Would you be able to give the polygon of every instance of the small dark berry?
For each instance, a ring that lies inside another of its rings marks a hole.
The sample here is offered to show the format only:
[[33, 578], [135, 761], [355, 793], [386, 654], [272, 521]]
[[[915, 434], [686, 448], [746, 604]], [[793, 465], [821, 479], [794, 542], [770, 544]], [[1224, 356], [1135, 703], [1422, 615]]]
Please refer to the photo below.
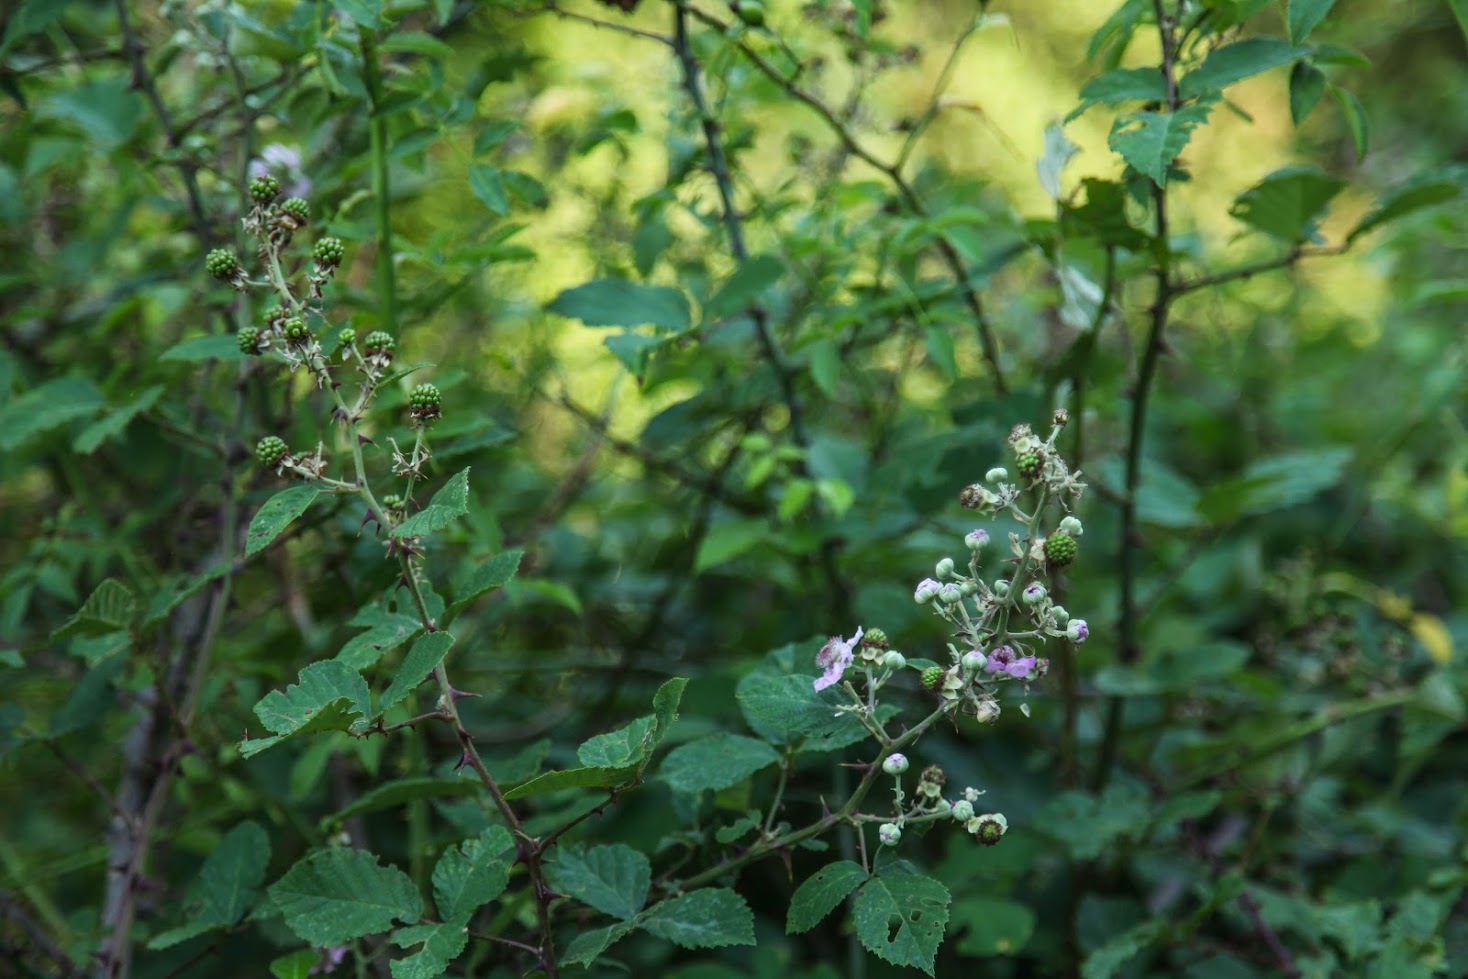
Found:
[[288, 452], [288, 447], [284, 441], [276, 436], [266, 436], [258, 442], [256, 450], [257, 458], [263, 466], [270, 468], [276, 466]]
[[275, 177], [268, 174], [264, 174], [253, 179], [249, 186], [249, 192], [252, 199], [261, 204], [267, 204], [274, 200], [279, 194], [279, 182]]
[[979, 843], [986, 846], [993, 846], [998, 844], [1004, 835], [1005, 827], [995, 819], [984, 819], [980, 824], [975, 835]]
[[221, 280], [228, 280], [234, 277], [239, 271], [239, 264], [235, 255], [230, 249], [219, 248], [210, 251], [206, 257], [206, 270], [214, 277]]

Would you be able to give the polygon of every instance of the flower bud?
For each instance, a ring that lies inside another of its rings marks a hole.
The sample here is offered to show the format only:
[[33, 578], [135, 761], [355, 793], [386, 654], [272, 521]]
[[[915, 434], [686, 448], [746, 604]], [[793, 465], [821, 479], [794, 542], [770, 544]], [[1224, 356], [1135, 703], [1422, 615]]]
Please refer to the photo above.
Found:
[[982, 671], [988, 659], [981, 650], [971, 650], [963, 656], [960, 662], [961, 668], [965, 675], [972, 675]]
[[887, 652], [882, 662], [884, 667], [889, 670], [895, 671], [899, 671], [905, 668], [907, 664], [906, 656], [896, 650]]
[[1067, 626], [1067, 637], [1072, 641], [1078, 643], [1085, 642], [1089, 636], [1089, 630], [1087, 622], [1083, 619], [1071, 619]]
[[959, 603], [963, 597], [961, 588], [956, 584], [951, 582], [941, 586], [938, 594], [938, 598], [940, 602], [946, 605], [951, 605]]
[[987, 482], [998, 483], [1008, 479], [1009, 475], [1007, 471], [1004, 467], [994, 467], [987, 471], [985, 478]]
[[941, 580], [951, 578], [954, 573], [954, 563], [952, 559], [948, 557], [943, 557], [937, 564], [935, 569], [936, 577]]
[[883, 771], [887, 774], [896, 776], [905, 772], [909, 766], [909, 762], [905, 755], [900, 753], [894, 753], [886, 758], [882, 763]]
[[1067, 516], [1060, 521], [1057, 529], [1074, 537], [1079, 537], [1084, 533], [1082, 523], [1078, 518], [1072, 516]]
[[884, 823], [879, 828], [878, 835], [883, 845], [894, 846], [900, 842], [902, 834], [900, 827], [892, 823]]
[[926, 578], [921, 581], [917, 587], [914, 595], [914, 599], [918, 604], [922, 604], [932, 601], [938, 594], [941, 587], [938, 582], [930, 578]]
[[1030, 605], [1036, 605], [1043, 601], [1047, 594], [1045, 587], [1037, 582], [1033, 582], [1022, 591], [1022, 599], [1025, 604]]
[[1000, 580], [993, 583], [992, 589], [995, 595], [1002, 598], [1008, 595], [1010, 591], [1010, 582], [1007, 580]]
[[973, 806], [971, 802], [967, 800], [960, 800], [953, 804], [951, 811], [953, 818], [961, 822], [967, 823], [975, 815]]
[[1068, 611], [1062, 606], [1057, 605], [1052, 607], [1051, 614], [1057, 626], [1062, 627], [1066, 626], [1070, 617]]
[[985, 530], [981, 529], [976, 529], [966, 534], [964, 540], [965, 544], [971, 552], [977, 553], [982, 550], [989, 542], [989, 536]]

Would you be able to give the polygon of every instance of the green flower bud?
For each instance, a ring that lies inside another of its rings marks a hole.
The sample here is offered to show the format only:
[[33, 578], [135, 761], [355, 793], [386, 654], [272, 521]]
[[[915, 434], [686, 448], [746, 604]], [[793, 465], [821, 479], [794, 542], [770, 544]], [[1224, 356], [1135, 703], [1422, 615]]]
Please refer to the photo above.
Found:
[[954, 561], [949, 557], [945, 557], [940, 559], [935, 568], [935, 574], [938, 579], [942, 580], [952, 577], [954, 573]]
[[901, 828], [895, 824], [891, 823], [884, 823], [879, 828], [879, 839], [883, 845], [894, 846], [900, 842], [902, 834]]
[[887, 669], [895, 671], [899, 671], [905, 668], [907, 664], [906, 656], [896, 650], [887, 652], [882, 661], [882, 665]]
[[909, 762], [905, 755], [898, 753], [894, 753], [886, 758], [882, 763], [883, 770], [886, 774], [895, 776], [903, 773], [909, 768]]
[[257, 458], [265, 468], [273, 468], [285, 457], [288, 451], [288, 446], [281, 438], [272, 435], [264, 437], [257, 443], [256, 452]]

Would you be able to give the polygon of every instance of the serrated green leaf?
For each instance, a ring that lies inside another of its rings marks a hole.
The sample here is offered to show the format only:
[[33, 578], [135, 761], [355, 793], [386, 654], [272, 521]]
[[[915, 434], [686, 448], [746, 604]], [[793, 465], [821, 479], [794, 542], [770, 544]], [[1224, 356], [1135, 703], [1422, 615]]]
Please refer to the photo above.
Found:
[[696, 949], [755, 944], [753, 914], [744, 899], [732, 890], [724, 888], [705, 888], [660, 902], [638, 917], [637, 924], [650, 933], [684, 948]]
[[593, 962], [611, 946], [634, 930], [634, 924], [627, 922], [621, 922], [614, 925], [580, 932], [567, 946], [561, 958], [562, 963], [588, 966]]
[[384, 713], [408, 696], [413, 690], [433, 673], [455, 641], [451, 634], [440, 631], [425, 634], [414, 643], [381, 699], [378, 710], [379, 714]]
[[285, 691], [271, 691], [255, 705], [254, 711], [266, 728], [276, 736], [244, 741], [240, 747], [241, 755], [248, 758], [292, 736], [313, 732], [347, 730], [371, 714], [370, 695], [366, 682], [358, 672], [335, 659], [310, 664], [300, 672], [297, 684], [289, 686]]
[[1459, 185], [1450, 181], [1433, 181], [1400, 188], [1390, 193], [1382, 199], [1376, 208], [1366, 215], [1347, 237], [1347, 243], [1353, 242], [1359, 237], [1385, 224], [1419, 210], [1457, 199], [1461, 193]]
[[264, 829], [254, 822], [244, 821], [232, 828], [209, 854], [185, 901], [185, 913], [189, 922], [184, 927], [161, 933], [147, 943], [151, 949], [165, 948], [206, 931], [230, 927], [239, 922], [255, 903], [270, 858], [270, 840]]
[[1294, 65], [1291, 71], [1289, 86], [1289, 100], [1292, 122], [1298, 127], [1314, 108], [1325, 91], [1327, 83], [1325, 74], [1308, 61], [1302, 60]]
[[1367, 152], [1369, 143], [1369, 128], [1368, 121], [1364, 108], [1354, 94], [1340, 87], [1332, 86], [1331, 91], [1340, 106], [1354, 145], [1358, 162], [1363, 159]]
[[477, 909], [499, 897], [507, 885], [513, 862], [514, 839], [505, 827], [491, 825], [479, 835], [445, 851], [438, 861], [433, 874], [434, 895], [439, 915], [445, 922], [465, 924]]
[[720, 319], [745, 311], [758, 302], [763, 294], [785, 274], [785, 263], [776, 257], [768, 255], [756, 255], [743, 262], [707, 303], [704, 310], [705, 320]]
[[639, 776], [642, 765], [632, 765], [615, 768], [593, 766], [547, 772], [505, 790], [505, 799], [514, 800], [570, 789], [583, 788], [609, 789], [627, 785]]
[[458, 598], [449, 606], [444, 616], [443, 625], [446, 626], [478, 598], [490, 591], [502, 587], [514, 578], [525, 552], [518, 548], [501, 552], [477, 567], [460, 590]]
[[737, 784], [757, 771], [779, 761], [779, 755], [764, 741], [725, 732], [718, 732], [701, 739], [681, 745], [669, 752], [659, 769], [659, 777], [668, 782], [675, 791], [692, 793], [707, 790], [721, 790]]
[[1014, 955], [1023, 949], [1033, 935], [1037, 919], [1034, 911], [1022, 904], [1008, 899], [992, 897], [970, 897], [956, 902], [952, 910], [952, 925], [965, 928], [965, 932], [956, 945], [960, 954], [981, 957]]
[[246, 359], [247, 355], [240, 350], [238, 338], [230, 334], [218, 334], [182, 340], [160, 354], [157, 359], [165, 361], [196, 362], [210, 360], [229, 361]]
[[421, 944], [423, 948], [408, 957], [390, 962], [392, 979], [437, 979], [463, 951], [467, 944], [468, 937], [466, 923], [454, 922], [415, 925], [399, 929], [392, 934], [392, 942], [401, 948]]
[[773, 673], [767, 670], [758, 670], [741, 679], [736, 689], [736, 698], [750, 728], [767, 741], [797, 747], [803, 751], [821, 751], [836, 750], [867, 738], [867, 730], [847, 712], [836, 712], [836, 695], [819, 693], [813, 689], [811, 676]]
[[109, 578], [101, 582], [82, 606], [67, 623], [52, 633], [52, 641], [59, 641], [75, 636], [93, 636], [129, 629], [135, 619], [138, 607], [137, 598], [129, 588], [113, 578]]
[[868, 873], [859, 865], [851, 861], [843, 860], [827, 864], [801, 884], [792, 896], [787, 916], [786, 934], [798, 934], [810, 930], [846, 899], [856, 888], [869, 879]]
[[1134, 169], [1150, 178], [1158, 187], [1165, 186], [1168, 171], [1174, 161], [1187, 145], [1195, 128], [1207, 120], [1212, 104], [1199, 103], [1168, 113], [1144, 111], [1123, 114], [1116, 119], [1108, 138], [1108, 145]]
[[621, 844], [594, 846], [585, 852], [569, 848], [559, 849], [555, 862], [545, 865], [547, 879], [555, 889], [615, 918], [627, 921], [637, 916], [646, 902], [651, 876], [650, 864], [646, 856], [631, 847]]
[[379, 784], [368, 790], [346, 806], [321, 820], [322, 827], [340, 826], [347, 818], [396, 807], [421, 799], [478, 795], [483, 786], [476, 778], [420, 776], [393, 780]]
[[1095, 104], [1115, 105], [1129, 101], [1162, 102], [1166, 97], [1166, 86], [1161, 71], [1156, 67], [1118, 68], [1103, 73], [1093, 78], [1082, 87], [1079, 93], [1081, 104], [1066, 117], [1066, 122], [1074, 120]]
[[1287, 20], [1290, 42], [1299, 46], [1328, 13], [1334, 4], [1334, 0], [1287, 0]]
[[654, 725], [654, 719], [650, 714], [636, 719], [619, 729], [602, 735], [594, 736], [581, 744], [577, 753], [578, 760], [584, 765], [593, 767], [618, 768], [631, 766], [648, 757], [645, 742]]
[[1310, 167], [1295, 166], [1277, 170], [1237, 197], [1230, 210], [1231, 216], [1274, 237], [1292, 243], [1313, 238], [1318, 220], [1331, 200], [1345, 187], [1345, 181]]
[[1048, 834], [1063, 842], [1075, 859], [1086, 860], [1094, 859], [1118, 839], [1140, 833], [1146, 825], [1152, 810], [1152, 803], [1146, 792], [1131, 784], [1113, 783], [1100, 796], [1077, 790], [1064, 792], [1051, 798], [1043, 809], [1045, 820], [1040, 823]]
[[397, 538], [420, 537], [441, 530], [468, 511], [468, 482], [469, 468], [465, 468], [449, 479], [424, 508], [393, 528], [392, 535]]
[[13, 450], [36, 435], [101, 410], [106, 402], [91, 380], [77, 377], [63, 377], [48, 381], [0, 405], [0, 450]]
[[349, 640], [337, 654], [336, 659], [357, 670], [362, 670], [376, 663], [384, 654], [400, 645], [422, 630], [422, 623], [417, 617], [394, 612], [375, 606], [370, 606], [360, 610], [348, 624], [360, 626], [366, 625], [371, 627]]
[[737, 841], [759, 826], [763, 823], [763, 818], [758, 810], [749, 810], [746, 814], [727, 826], [720, 827], [715, 834], [716, 841], [726, 845]]
[[1301, 503], [1339, 482], [1353, 454], [1351, 448], [1342, 446], [1299, 451], [1261, 459], [1250, 465], [1239, 478], [1225, 481], [1208, 488], [1199, 501], [1198, 510], [1213, 523], [1225, 523], [1243, 516], [1274, 511]]
[[678, 289], [662, 286], [646, 285], [619, 278], [603, 278], [563, 291], [547, 306], [550, 311], [569, 318], [579, 319], [589, 327], [636, 327], [648, 325], [675, 332], [685, 331], [691, 324], [691, 315], [687, 299]]
[[1283, 39], [1267, 37], [1255, 37], [1224, 45], [1211, 52], [1199, 67], [1184, 75], [1179, 84], [1179, 93], [1185, 99], [1191, 99], [1221, 91], [1228, 86], [1253, 76], [1294, 61], [1308, 53]]
[[893, 965], [915, 967], [933, 976], [936, 951], [942, 939], [949, 912], [950, 895], [946, 887], [936, 879], [914, 874], [893, 874], [874, 878], [861, 887], [855, 900], [854, 919], [858, 938], [869, 951]]
[[1161, 921], [1149, 921], [1114, 936], [1101, 947], [1090, 954], [1082, 964], [1081, 973], [1082, 979], [1110, 979], [1143, 948], [1152, 943], [1164, 926]]
[[396, 867], [380, 865], [373, 853], [347, 848], [318, 849], [306, 855], [269, 888], [269, 897], [293, 932], [317, 948], [340, 945], [363, 936], [388, 930], [396, 919], [415, 924], [423, 914], [422, 899], [409, 877]]
[[245, 556], [250, 556], [260, 551], [275, 539], [286, 527], [306, 510], [319, 493], [315, 487], [304, 485], [289, 488], [276, 494], [262, 506], [253, 518], [247, 532]]

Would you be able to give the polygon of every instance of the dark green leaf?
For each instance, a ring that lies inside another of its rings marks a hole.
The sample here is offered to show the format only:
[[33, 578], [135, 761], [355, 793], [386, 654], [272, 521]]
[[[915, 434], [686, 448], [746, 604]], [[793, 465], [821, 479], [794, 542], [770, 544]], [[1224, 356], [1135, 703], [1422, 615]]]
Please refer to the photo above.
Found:
[[73, 450], [82, 454], [90, 454], [106, 442], [120, 435], [137, 415], [151, 408], [163, 393], [164, 389], [161, 385], [153, 385], [132, 396], [125, 405], [111, 407], [109, 411], [82, 431], [72, 441]]
[[315, 947], [339, 946], [365, 935], [387, 931], [395, 920], [416, 923], [423, 913], [422, 901], [410, 878], [395, 867], [381, 865], [373, 854], [349, 848], [316, 849], [299, 861], [269, 889], [269, 896], [291, 930]]
[[169, 348], [159, 355], [159, 360], [164, 361], [196, 362], [210, 360], [230, 361], [247, 359], [247, 355], [240, 350], [237, 336], [226, 334], [218, 334], [183, 340]]
[[127, 659], [126, 655], [119, 653], [102, 660], [92, 667], [72, 689], [66, 700], [51, 718], [51, 736], [58, 736], [89, 727], [103, 719], [115, 696], [115, 686]]
[[732, 560], [750, 551], [767, 539], [768, 521], [762, 518], [731, 519], [715, 525], [703, 538], [694, 562], [693, 573], [699, 573]]
[[956, 945], [961, 954], [979, 957], [1012, 956], [1021, 951], [1033, 936], [1037, 920], [1035, 912], [1020, 902], [998, 897], [976, 896], [958, 900], [952, 910], [952, 924], [964, 928], [965, 932]]
[[385, 26], [383, 18], [383, 6], [384, 0], [333, 0], [334, 6], [346, 14], [362, 28], [370, 30], [374, 30]]
[[1188, 143], [1195, 128], [1206, 120], [1211, 110], [1211, 105], [1201, 103], [1182, 108], [1172, 114], [1146, 111], [1124, 114], [1118, 117], [1110, 132], [1108, 143], [1134, 169], [1144, 174], [1160, 187], [1165, 185], [1169, 168]]
[[434, 894], [438, 912], [443, 921], [463, 925], [480, 907], [498, 898], [507, 885], [514, 858], [515, 842], [509, 831], [501, 826], [490, 826], [480, 834], [444, 851], [433, 872]]
[[1433, 181], [1400, 188], [1384, 197], [1375, 209], [1366, 215], [1347, 237], [1347, 242], [1353, 242], [1359, 237], [1383, 225], [1421, 209], [1456, 200], [1462, 194], [1459, 185], [1450, 181]]
[[450, 478], [432, 498], [428, 505], [393, 528], [392, 535], [397, 538], [420, 537], [443, 529], [468, 511], [468, 481], [469, 469], [465, 468]]
[[755, 944], [753, 915], [745, 900], [732, 890], [724, 888], [706, 888], [681, 895], [658, 903], [638, 918], [637, 924], [650, 933], [684, 948], [693, 949]]
[[129, 139], [146, 110], [143, 101], [124, 76], [119, 75], [110, 79], [74, 83], [38, 101], [35, 110], [36, 117], [69, 121], [79, 127], [99, 150], [107, 151], [118, 147]]
[[1287, 20], [1290, 42], [1295, 45], [1300, 45], [1327, 14], [1334, 4], [1334, 0], [1287, 0], [1288, 14]]
[[502, 587], [512, 580], [519, 567], [524, 553], [523, 549], [516, 548], [498, 553], [493, 558], [478, 565], [459, 591], [458, 597], [447, 609], [442, 622], [445, 627], [478, 598], [492, 590]]
[[651, 876], [650, 862], [641, 852], [622, 844], [594, 846], [585, 852], [569, 848], [558, 849], [556, 861], [545, 866], [547, 878], [555, 889], [615, 918], [626, 921], [636, 917], [646, 902]]
[[689, 305], [682, 292], [670, 287], [638, 284], [621, 278], [603, 278], [563, 291], [548, 307], [551, 312], [580, 320], [588, 326], [607, 326], [632, 327], [649, 325], [676, 332], [686, 330], [691, 324]]
[[658, 774], [678, 792], [697, 792], [705, 790], [720, 790], [735, 785], [759, 770], [779, 761], [779, 755], [765, 742], [734, 734], [719, 732], [674, 748], [664, 760]]
[[188, 923], [183, 927], [160, 933], [149, 942], [149, 948], [165, 948], [209, 930], [231, 927], [240, 921], [254, 904], [269, 861], [270, 841], [266, 831], [255, 822], [245, 821], [236, 825], [209, 854], [185, 901]]
[[11, 450], [17, 448], [33, 436], [52, 429], [78, 418], [93, 414], [104, 407], [105, 402], [101, 394], [89, 379], [68, 376], [48, 381], [0, 405], [0, 449]]
[[483, 785], [472, 777], [443, 777], [419, 776], [388, 781], [369, 789], [349, 804], [321, 821], [324, 827], [338, 826], [351, 817], [401, 806], [407, 803], [422, 799], [469, 796], [478, 795]]
[[1291, 244], [1314, 238], [1317, 223], [1329, 202], [1345, 187], [1345, 181], [1310, 167], [1288, 167], [1272, 173], [1237, 198], [1229, 211], [1232, 216], [1255, 228]]
[[1308, 61], [1302, 60], [1294, 65], [1291, 71], [1289, 86], [1289, 98], [1292, 121], [1298, 127], [1313, 109], [1323, 94], [1327, 84], [1325, 74]]
[[53, 642], [76, 636], [93, 636], [130, 628], [136, 616], [138, 605], [137, 598], [129, 588], [111, 577], [103, 581], [68, 622], [52, 634]]
[[1079, 94], [1082, 104], [1068, 115], [1066, 122], [1077, 117], [1096, 104], [1115, 105], [1128, 101], [1162, 102], [1166, 97], [1165, 81], [1158, 67], [1138, 67], [1113, 69], [1093, 78], [1082, 87]]
[[393, 979], [437, 979], [462, 952], [468, 943], [467, 929], [461, 921], [415, 925], [398, 929], [392, 934], [392, 943], [400, 947], [423, 945], [418, 951], [408, 957], [392, 961], [390, 966]]
[[289, 488], [276, 494], [261, 507], [252, 520], [246, 535], [246, 557], [258, 552], [274, 540], [286, 527], [306, 510], [319, 493], [314, 486], [303, 485]]
[[365, 625], [371, 627], [349, 640], [338, 653], [336, 658], [353, 669], [362, 670], [374, 664], [387, 652], [402, 644], [423, 628], [421, 621], [415, 616], [390, 611], [374, 606], [370, 606], [359, 611], [349, 624], [359, 626]]
[[947, 919], [950, 895], [946, 887], [937, 880], [922, 875], [901, 873], [872, 878], [858, 891], [853, 911], [858, 938], [869, 951], [893, 965], [917, 968], [933, 976], [936, 951], [942, 940]]
[[413, 690], [433, 673], [455, 641], [453, 636], [446, 632], [438, 631], [423, 635], [413, 644], [389, 687], [383, 694], [378, 709], [379, 714], [384, 713], [401, 701]]
[[596, 929], [581, 931], [567, 946], [564, 954], [560, 960], [564, 963], [588, 966], [593, 962], [608, 948], [634, 930], [634, 924], [627, 922], [621, 922], [614, 925]]
[[287, 687], [285, 691], [271, 691], [255, 705], [254, 711], [264, 726], [276, 736], [244, 741], [240, 747], [241, 754], [248, 758], [294, 735], [330, 730], [337, 731], [347, 730], [371, 715], [370, 695], [366, 682], [359, 673], [336, 659], [311, 663], [300, 671], [297, 684]]
[[1239, 81], [1292, 62], [1304, 56], [1306, 52], [1279, 38], [1255, 37], [1225, 45], [1211, 52], [1200, 66], [1182, 77], [1178, 86], [1183, 99], [1191, 99], [1217, 92]]
[[472, 164], [469, 169], [469, 181], [471, 190], [478, 199], [495, 214], [503, 216], [508, 214], [510, 207], [508, 195], [501, 173], [497, 168], [486, 164]]
[[810, 930], [838, 906], [859, 886], [870, 877], [860, 865], [844, 859], [826, 865], [802, 883], [791, 897], [786, 926], [787, 934], [799, 934]]
[[1369, 142], [1368, 120], [1363, 107], [1354, 94], [1340, 87], [1332, 86], [1331, 91], [1341, 107], [1344, 119], [1351, 134], [1358, 161], [1365, 158]]
[[758, 303], [762, 295], [785, 274], [785, 262], [771, 255], [756, 255], [741, 264], [706, 305], [704, 312], [706, 320], [719, 319], [739, 313]]

